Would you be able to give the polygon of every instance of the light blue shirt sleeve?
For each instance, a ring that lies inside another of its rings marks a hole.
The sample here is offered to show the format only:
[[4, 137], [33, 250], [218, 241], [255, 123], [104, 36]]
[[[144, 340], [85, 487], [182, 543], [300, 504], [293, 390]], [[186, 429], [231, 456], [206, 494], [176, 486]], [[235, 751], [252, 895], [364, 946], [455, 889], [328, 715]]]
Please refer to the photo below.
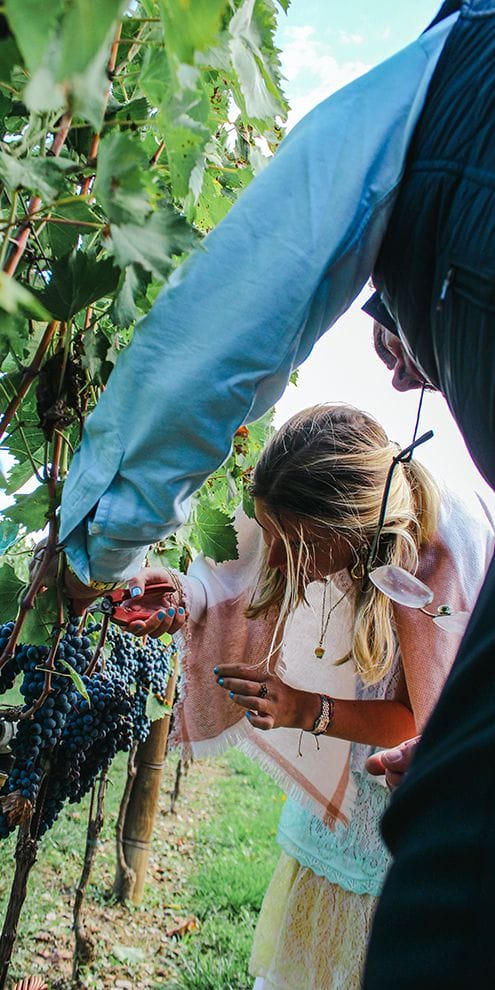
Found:
[[281, 395], [292, 371], [305, 360], [316, 341], [350, 305], [371, 273], [403, 169], [407, 148], [441, 49], [457, 15], [450, 16], [402, 51], [317, 106], [283, 141], [276, 155], [192, 256], [178, 269], [145, 318], [138, 323], [132, 342], [119, 358], [107, 388], [87, 422], [64, 488], [60, 535], [72, 567], [82, 580], [126, 580], [140, 567], [146, 547], [172, 531], [187, 515], [189, 497], [228, 455], [235, 428], [262, 415]]

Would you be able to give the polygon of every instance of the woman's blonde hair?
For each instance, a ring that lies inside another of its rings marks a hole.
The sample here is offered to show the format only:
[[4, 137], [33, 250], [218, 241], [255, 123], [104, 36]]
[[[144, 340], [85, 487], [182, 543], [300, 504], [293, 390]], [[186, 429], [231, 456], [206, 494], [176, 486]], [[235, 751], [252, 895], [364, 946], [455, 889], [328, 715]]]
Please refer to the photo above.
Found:
[[[278, 608], [281, 622], [304, 598], [304, 567], [311, 558], [311, 549], [302, 538], [302, 525], [317, 527], [318, 534], [331, 540], [337, 537], [349, 545], [358, 564], [366, 560], [378, 524], [383, 493], [388, 471], [399, 447], [389, 441], [383, 428], [372, 416], [349, 405], [325, 404], [307, 409], [293, 416], [271, 439], [261, 455], [254, 470], [250, 494], [261, 502], [285, 545], [287, 556], [287, 576], [264, 563], [254, 598], [246, 614], [252, 617], [265, 613], [272, 605]], [[401, 566], [413, 573], [417, 569], [419, 548], [432, 537], [436, 529], [439, 505], [439, 491], [431, 475], [417, 460], [399, 464], [393, 474], [384, 522], [374, 565], [389, 564]], [[391, 666], [396, 647], [393, 626], [392, 602], [364, 577], [359, 580], [351, 656], [362, 679], [369, 684], [378, 681]], [[294, 516], [301, 524], [301, 539], [294, 551]], [[284, 516], [291, 513], [291, 542], [284, 531]]]

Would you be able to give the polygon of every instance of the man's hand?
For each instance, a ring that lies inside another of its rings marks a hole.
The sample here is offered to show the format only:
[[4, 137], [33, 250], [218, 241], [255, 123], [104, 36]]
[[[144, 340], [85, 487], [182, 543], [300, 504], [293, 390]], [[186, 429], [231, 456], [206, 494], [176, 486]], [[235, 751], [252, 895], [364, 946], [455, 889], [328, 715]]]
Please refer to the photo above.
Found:
[[417, 736], [413, 738], [405, 741], [398, 746], [387, 750], [381, 751], [369, 757], [366, 763], [366, 768], [370, 774], [378, 776], [384, 775], [390, 790], [394, 790], [402, 781], [411, 764], [420, 736]]
[[[47, 540], [43, 539], [36, 546], [29, 567], [29, 575], [31, 582], [35, 579], [40, 567], [44, 566], [41, 589], [56, 586], [58, 579], [62, 550], [58, 547], [52, 550], [50, 560], [45, 562], [45, 555], [47, 551]], [[101, 597], [102, 593], [96, 591], [82, 582], [65, 565], [63, 569], [64, 579], [64, 590], [72, 605], [75, 614], [81, 615], [88, 606]]]
[[64, 570], [64, 589], [67, 596], [71, 601], [73, 610], [76, 615], [81, 615], [93, 602], [102, 597], [104, 593], [97, 591], [80, 581], [72, 571], [66, 566]]

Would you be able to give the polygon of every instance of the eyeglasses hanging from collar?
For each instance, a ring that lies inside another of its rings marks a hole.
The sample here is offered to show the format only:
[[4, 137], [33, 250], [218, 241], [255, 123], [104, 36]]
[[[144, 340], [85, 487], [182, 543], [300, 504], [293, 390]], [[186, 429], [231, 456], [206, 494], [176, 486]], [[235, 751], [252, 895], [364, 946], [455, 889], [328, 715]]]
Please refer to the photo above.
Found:
[[399, 463], [406, 463], [410, 461], [415, 450], [421, 445], [433, 437], [433, 430], [429, 431], [417, 438], [420, 417], [425, 387], [424, 384], [421, 392], [412, 443], [397, 454], [392, 461], [385, 484], [377, 529], [371, 544], [365, 567], [365, 572], [369, 580], [384, 594], [393, 601], [404, 606], [417, 609], [429, 617], [439, 626], [446, 631], [460, 635], [464, 633], [471, 613], [465, 611], [453, 612], [452, 607], [446, 603], [437, 607], [436, 611], [429, 611], [426, 607], [433, 602], [434, 592], [425, 584], [404, 568], [394, 565], [385, 565], [373, 567], [377, 558], [380, 539], [383, 531], [389, 495], [394, 471]]

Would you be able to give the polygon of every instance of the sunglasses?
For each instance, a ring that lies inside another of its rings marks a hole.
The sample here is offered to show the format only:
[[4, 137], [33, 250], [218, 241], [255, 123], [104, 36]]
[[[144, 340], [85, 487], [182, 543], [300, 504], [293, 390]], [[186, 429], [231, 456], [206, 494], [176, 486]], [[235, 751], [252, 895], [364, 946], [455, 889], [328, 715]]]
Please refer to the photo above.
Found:
[[404, 568], [394, 565], [374, 566], [378, 555], [379, 544], [383, 531], [388, 501], [394, 472], [398, 464], [409, 462], [417, 448], [434, 436], [432, 429], [417, 438], [418, 429], [425, 387], [421, 391], [417, 416], [412, 442], [392, 459], [385, 483], [377, 528], [365, 564], [365, 574], [374, 586], [394, 602], [404, 606], [417, 609], [432, 619], [441, 629], [461, 636], [466, 628], [470, 615], [467, 611], [454, 612], [451, 606], [447, 604], [439, 605], [434, 612], [426, 609], [434, 600], [434, 591]]

